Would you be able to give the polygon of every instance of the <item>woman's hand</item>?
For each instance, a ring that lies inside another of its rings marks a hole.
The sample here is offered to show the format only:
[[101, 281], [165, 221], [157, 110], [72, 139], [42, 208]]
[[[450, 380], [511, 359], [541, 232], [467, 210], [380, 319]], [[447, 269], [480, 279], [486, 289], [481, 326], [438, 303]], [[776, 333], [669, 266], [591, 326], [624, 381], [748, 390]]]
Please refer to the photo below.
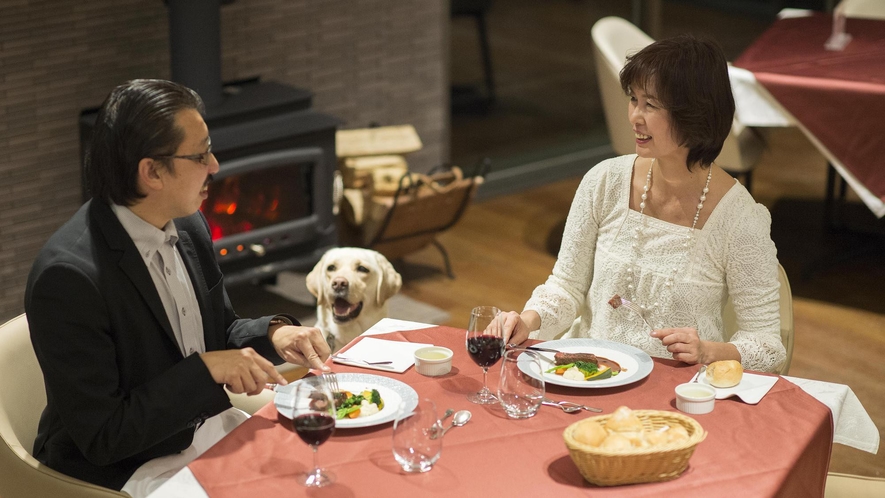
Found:
[[691, 364], [702, 363], [708, 363], [705, 354], [705, 341], [700, 340], [696, 329], [687, 327], [682, 328], [668, 328], [652, 331], [651, 336], [660, 339], [662, 343], [672, 355], [673, 359]]
[[741, 361], [741, 354], [733, 344], [726, 342], [707, 341], [701, 340], [695, 328], [686, 327], [682, 328], [668, 328], [652, 331], [651, 336], [660, 339], [662, 343], [672, 355], [673, 359], [691, 364], [708, 364], [715, 361], [726, 360], [732, 360]]
[[502, 312], [500, 315], [502, 326], [502, 333], [505, 344], [513, 343], [520, 344], [528, 338], [530, 332], [540, 327], [540, 316], [534, 311], [525, 311], [521, 315], [512, 310], [508, 312]]

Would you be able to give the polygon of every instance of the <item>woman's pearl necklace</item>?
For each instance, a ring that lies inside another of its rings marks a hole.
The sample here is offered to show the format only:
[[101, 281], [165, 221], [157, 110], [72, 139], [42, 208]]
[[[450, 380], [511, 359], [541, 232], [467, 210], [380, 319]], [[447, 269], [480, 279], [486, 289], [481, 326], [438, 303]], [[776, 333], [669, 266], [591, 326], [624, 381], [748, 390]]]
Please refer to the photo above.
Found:
[[[639, 224], [635, 229], [631, 245], [633, 249], [633, 259], [628, 267], [626, 276], [628, 293], [630, 299], [644, 310], [650, 311], [656, 309], [660, 304], [656, 301], [650, 304], [636, 302], [634, 278], [636, 263], [639, 256], [639, 241], [643, 233], [642, 229], [645, 224], [644, 211], [651, 184], [652, 173], [656, 158], [652, 158], [652, 163], [648, 171], [639, 206], [640, 219]], [[695, 229], [709, 189], [709, 185], [712, 175], [712, 164], [707, 176], [705, 185], [701, 193], [692, 225], [686, 235], [682, 245], [685, 250], [685, 259], [688, 260], [689, 247], [693, 242]], [[678, 266], [674, 266], [667, 276], [665, 283], [666, 288], [671, 288], [678, 270]]]

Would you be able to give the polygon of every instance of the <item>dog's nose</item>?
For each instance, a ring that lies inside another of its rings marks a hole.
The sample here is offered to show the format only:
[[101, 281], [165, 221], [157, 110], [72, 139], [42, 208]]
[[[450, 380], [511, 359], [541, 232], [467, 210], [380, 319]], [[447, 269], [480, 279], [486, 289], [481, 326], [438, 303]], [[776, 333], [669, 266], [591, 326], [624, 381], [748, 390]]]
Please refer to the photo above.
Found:
[[334, 279], [331, 283], [333, 290], [338, 291], [346, 290], [349, 286], [349, 282], [345, 279], [340, 277]]

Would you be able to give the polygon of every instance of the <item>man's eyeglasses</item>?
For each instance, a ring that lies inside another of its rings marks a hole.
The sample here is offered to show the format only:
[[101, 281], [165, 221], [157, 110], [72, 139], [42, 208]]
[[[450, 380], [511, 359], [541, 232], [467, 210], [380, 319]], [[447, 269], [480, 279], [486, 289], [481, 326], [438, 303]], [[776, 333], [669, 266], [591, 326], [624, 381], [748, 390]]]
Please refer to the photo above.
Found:
[[207, 151], [203, 153], [188, 155], [169, 155], [151, 156], [152, 159], [181, 159], [190, 160], [205, 165], [209, 165], [209, 157], [212, 153], [212, 148], [211, 142]]

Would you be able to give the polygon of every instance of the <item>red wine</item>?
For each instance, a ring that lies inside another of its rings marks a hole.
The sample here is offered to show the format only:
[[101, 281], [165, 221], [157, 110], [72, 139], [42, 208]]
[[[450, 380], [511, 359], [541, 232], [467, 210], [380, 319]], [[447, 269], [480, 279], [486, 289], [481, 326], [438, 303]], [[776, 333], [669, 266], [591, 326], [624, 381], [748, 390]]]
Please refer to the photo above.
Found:
[[297, 416], [293, 421], [294, 430], [305, 443], [315, 446], [322, 444], [331, 436], [334, 431], [335, 425], [335, 419], [331, 416], [323, 414], [307, 414]]
[[487, 335], [471, 337], [467, 340], [467, 350], [473, 360], [481, 367], [489, 367], [495, 364], [502, 356], [504, 347], [504, 342], [502, 337]]

